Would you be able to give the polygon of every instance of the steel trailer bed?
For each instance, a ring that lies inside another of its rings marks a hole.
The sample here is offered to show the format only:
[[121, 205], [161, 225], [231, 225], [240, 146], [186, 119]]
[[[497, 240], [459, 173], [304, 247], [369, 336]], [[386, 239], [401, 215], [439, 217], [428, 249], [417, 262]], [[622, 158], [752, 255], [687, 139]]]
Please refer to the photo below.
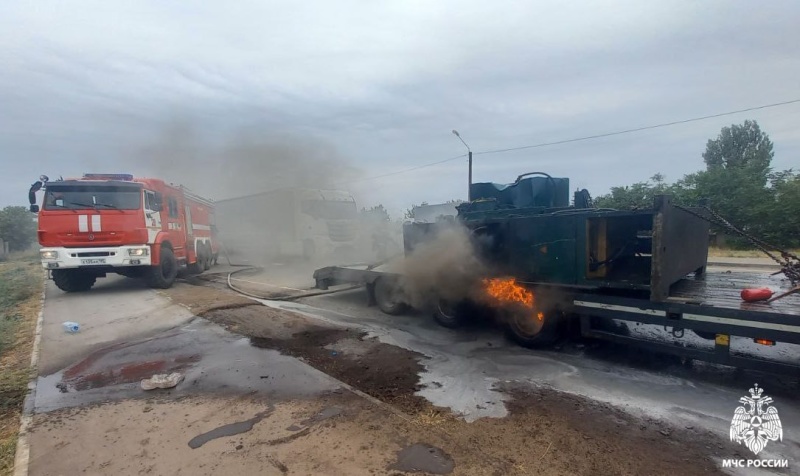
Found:
[[[800, 375], [800, 361], [784, 362], [738, 353], [731, 346], [731, 336], [800, 345], [800, 294], [791, 295], [769, 304], [743, 302], [739, 294], [743, 288], [762, 287], [786, 290], [789, 284], [767, 272], [711, 270], [697, 277], [690, 275], [674, 284], [665, 301], [652, 301], [645, 295], [604, 294], [600, 289], [560, 289], [569, 294], [572, 308], [565, 311], [580, 317], [581, 335], [641, 347], [689, 358], [742, 368]], [[330, 286], [345, 284], [363, 284], [369, 288], [380, 278], [398, 279], [399, 274], [364, 265], [324, 267], [314, 272], [317, 288], [326, 289]], [[636, 337], [609, 331], [609, 326], [599, 323], [608, 320], [625, 321], [662, 326], [678, 338], [686, 332], [693, 332], [714, 344], [712, 349]], [[374, 298], [370, 292], [370, 305], [374, 305]]]
[[[745, 303], [740, 296], [741, 289], [759, 287], [788, 290], [788, 284], [766, 272], [732, 272], [712, 271], [698, 277], [689, 276], [677, 282], [673, 287], [668, 298], [662, 302], [593, 293], [576, 294], [573, 300], [574, 312], [580, 316], [582, 335], [629, 344], [700, 360], [738, 367], [800, 375], [800, 361], [783, 362], [737, 353], [731, 347], [731, 336], [763, 340], [764, 342], [800, 344], [800, 295], [795, 294], [770, 303]], [[679, 336], [688, 329], [715, 342], [712, 350], [622, 335], [605, 330], [600, 326], [594, 326], [592, 317], [618, 320], [663, 326]]]

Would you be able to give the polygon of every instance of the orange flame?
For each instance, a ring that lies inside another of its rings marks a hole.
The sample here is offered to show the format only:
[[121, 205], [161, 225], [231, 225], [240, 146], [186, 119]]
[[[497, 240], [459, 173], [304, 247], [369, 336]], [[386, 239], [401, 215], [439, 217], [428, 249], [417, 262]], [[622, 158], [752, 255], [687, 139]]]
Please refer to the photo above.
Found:
[[516, 284], [515, 278], [491, 278], [489, 279], [484, 279], [485, 290], [489, 296], [503, 303], [519, 303], [532, 308], [534, 304], [534, 296], [532, 292], [522, 286]]

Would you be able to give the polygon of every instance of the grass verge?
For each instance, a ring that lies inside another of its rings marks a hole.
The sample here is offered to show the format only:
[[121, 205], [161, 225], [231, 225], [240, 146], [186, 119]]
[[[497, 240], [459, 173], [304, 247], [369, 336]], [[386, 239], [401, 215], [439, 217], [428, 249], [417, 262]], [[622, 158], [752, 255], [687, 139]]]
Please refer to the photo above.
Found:
[[40, 308], [40, 298], [43, 284], [42, 273], [36, 254], [13, 255], [6, 261], [0, 263], [0, 476], [12, 475], [20, 417], [30, 375], [30, 359], [37, 319]]
[[[768, 259], [768, 256], [761, 251], [756, 249], [744, 250], [731, 249], [727, 248], [709, 247], [709, 257], [723, 257], [746, 258], [764, 258]], [[800, 250], [788, 250], [793, 253], [800, 254]]]

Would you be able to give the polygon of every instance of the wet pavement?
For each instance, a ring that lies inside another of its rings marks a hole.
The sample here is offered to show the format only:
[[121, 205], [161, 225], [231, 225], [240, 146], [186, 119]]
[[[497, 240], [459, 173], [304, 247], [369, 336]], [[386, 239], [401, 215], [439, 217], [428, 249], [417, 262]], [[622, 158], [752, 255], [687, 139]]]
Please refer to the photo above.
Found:
[[[740, 397], [757, 381], [775, 401], [785, 430], [783, 443], [770, 445], [762, 456], [800, 460], [800, 406], [795, 379], [700, 364], [688, 369], [676, 361], [621, 349], [573, 347], [550, 351], [531, 351], [507, 342], [496, 329], [481, 327], [458, 330], [443, 329], [427, 315], [386, 316], [376, 308], [366, 308], [366, 294], [360, 290], [305, 299], [301, 302], [263, 301], [267, 306], [288, 310], [322, 321], [357, 328], [378, 341], [423, 354], [418, 395], [471, 421], [485, 417], [506, 417], [510, 391], [514, 387], [547, 387], [612, 404], [636, 415], [664, 419], [687, 427], [706, 428], [719, 435], [727, 435], [730, 419]], [[339, 384], [300, 361], [272, 350], [255, 347], [248, 338], [239, 337], [206, 320], [187, 317], [187, 310], [150, 290], [138, 290], [132, 281], [112, 278], [95, 294], [65, 295], [48, 284], [42, 357], [49, 362], [37, 383], [34, 406], [37, 413], [104, 402], [168, 397], [259, 395], [281, 398], [309, 396], [337, 389]], [[189, 445], [198, 448], [215, 439], [247, 432], [270, 412], [264, 408], [196, 435]], [[432, 459], [426, 472], [447, 474], [447, 456], [421, 443], [397, 455], [397, 465], [409, 460], [408, 454], [427, 453]], [[139, 381], [158, 373], [185, 373], [185, 379], [174, 389], [143, 391]], [[64, 334], [60, 327], [61, 317], [77, 311], [84, 313], [76, 319], [85, 324], [80, 334]], [[337, 416], [341, 410], [333, 406], [288, 431], [302, 431], [305, 425]], [[123, 315], [109, 320], [107, 304]], [[345, 338], [335, 352], [353, 343]]]
[[366, 307], [366, 294], [361, 290], [305, 299], [300, 303], [264, 301], [267, 305], [296, 312], [327, 322], [359, 328], [382, 342], [423, 354], [422, 364], [425, 368], [419, 379], [423, 387], [418, 393], [435, 405], [449, 408], [469, 422], [484, 417], [504, 417], [508, 412], [505, 403], [510, 398], [505, 388], [517, 386], [547, 387], [612, 404], [641, 417], [664, 419], [691, 427], [708, 429], [715, 434], [728, 435], [731, 418], [740, 398], [757, 382], [775, 400], [785, 431], [783, 444], [771, 446], [765, 450], [797, 462], [800, 457], [800, 401], [797, 397], [797, 378], [744, 371], [697, 362], [691, 369], [682, 365], [679, 359], [614, 346], [576, 347], [559, 351], [538, 351], [521, 348], [505, 340], [497, 330], [481, 328], [451, 330], [440, 327], [427, 315], [388, 316], [373, 308]]
[[[205, 395], [238, 395], [254, 393], [281, 398], [311, 395], [339, 388], [334, 382], [299, 361], [275, 351], [253, 347], [248, 339], [230, 333], [218, 326], [198, 318], [186, 326], [163, 332], [153, 336], [100, 349], [58, 372], [38, 379], [35, 406], [35, 412], [45, 412], [67, 407], [132, 398], [152, 398], [163, 394], [175, 397]], [[140, 381], [155, 374], [180, 372], [185, 374], [185, 379], [174, 389], [141, 390]]]
[[[212, 323], [195, 317], [186, 309], [154, 291], [145, 288], [137, 281], [115, 276], [98, 281], [97, 288], [87, 293], [66, 294], [60, 291], [49, 281], [47, 285], [44, 312], [40, 375], [32, 409], [38, 413], [71, 407], [130, 398], [151, 398], [160, 395], [184, 396], [203, 394], [215, 395], [228, 394], [240, 395], [252, 392], [279, 397], [310, 395], [337, 388], [336, 383], [305, 364], [275, 351], [253, 347], [248, 339], [233, 334]], [[140, 381], [160, 373], [185, 373], [185, 379], [174, 389], [141, 390]], [[80, 333], [66, 334], [60, 321], [68, 319], [81, 323]]]
[[439, 448], [426, 444], [418, 443], [399, 450], [397, 457], [397, 461], [390, 466], [389, 469], [407, 472], [422, 472], [432, 474], [448, 474], [452, 472], [455, 466], [452, 458]]
[[[194, 318], [191, 312], [154, 291], [147, 289], [141, 281], [112, 275], [106, 278], [101, 278], [89, 293], [65, 293], [57, 288], [51, 280], [46, 283], [39, 375], [48, 375], [66, 367], [89, 353], [120, 341], [134, 339], [185, 324]], [[74, 321], [81, 325], [77, 334], [66, 334], [61, 324], [65, 321]]]

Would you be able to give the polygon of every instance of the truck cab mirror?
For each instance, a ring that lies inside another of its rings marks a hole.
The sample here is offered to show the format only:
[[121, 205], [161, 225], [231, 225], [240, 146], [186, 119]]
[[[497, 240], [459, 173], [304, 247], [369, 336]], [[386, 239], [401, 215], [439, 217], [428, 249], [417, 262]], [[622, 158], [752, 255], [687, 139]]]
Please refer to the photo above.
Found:
[[35, 204], [31, 204], [30, 207], [30, 212], [33, 213], [38, 213], [39, 211], [39, 206]]

